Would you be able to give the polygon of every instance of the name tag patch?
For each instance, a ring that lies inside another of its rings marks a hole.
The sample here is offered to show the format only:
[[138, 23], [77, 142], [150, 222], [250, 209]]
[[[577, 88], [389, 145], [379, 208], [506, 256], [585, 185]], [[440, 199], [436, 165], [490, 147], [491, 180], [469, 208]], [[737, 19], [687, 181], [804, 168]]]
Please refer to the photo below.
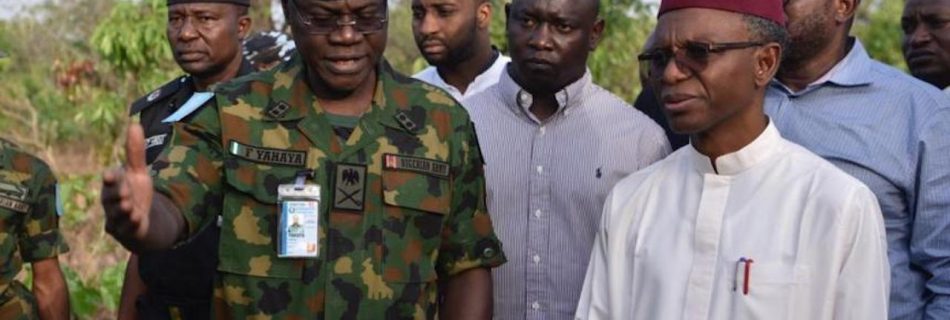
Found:
[[18, 212], [25, 213], [29, 212], [30, 207], [27, 203], [13, 199], [4, 196], [0, 196], [0, 208], [4, 208]]
[[436, 160], [412, 157], [390, 154], [384, 154], [384, 169], [397, 170], [403, 170], [426, 174], [444, 178], [449, 176], [449, 167], [448, 163]]
[[334, 184], [334, 196], [333, 207], [336, 209], [356, 211], [364, 211], [364, 206], [366, 183], [366, 166], [353, 164], [341, 164], [336, 165]]
[[231, 141], [228, 149], [231, 154], [238, 157], [255, 162], [266, 164], [272, 164], [299, 167], [305, 167], [307, 158], [307, 152], [303, 151], [273, 149], [246, 145], [235, 141]]

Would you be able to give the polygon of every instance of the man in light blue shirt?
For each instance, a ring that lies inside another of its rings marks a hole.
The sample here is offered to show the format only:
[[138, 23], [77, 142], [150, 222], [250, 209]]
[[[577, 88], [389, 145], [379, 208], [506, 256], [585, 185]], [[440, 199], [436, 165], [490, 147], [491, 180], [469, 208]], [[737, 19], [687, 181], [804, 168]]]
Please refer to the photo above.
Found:
[[848, 35], [859, 0], [810, 0], [789, 2], [785, 7], [791, 44], [777, 78], [767, 93], [766, 110], [786, 138], [802, 145], [829, 160], [870, 187], [879, 200], [885, 221], [892, 274], [889, 313], [891, 319], [950, 319], [950, 102], [938, 89], [870, 58], [861, 43]]

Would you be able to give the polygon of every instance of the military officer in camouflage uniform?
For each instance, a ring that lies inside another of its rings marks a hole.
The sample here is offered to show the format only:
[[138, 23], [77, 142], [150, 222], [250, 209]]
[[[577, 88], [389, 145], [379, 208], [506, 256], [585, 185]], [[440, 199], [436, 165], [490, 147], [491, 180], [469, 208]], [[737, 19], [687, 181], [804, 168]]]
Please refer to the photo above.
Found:
[[[177, 64], [188, 74], [177, 78], [132, 103], [131, 114], [138, 117], [145, 131], [146, 163], [152, 163], [170, 140], [171, 124], [210, 98], [210, 87], [217, 83], [253, 72], [251, 65], [242, 55], [242, 42], [252, 26], [248, 13], [249, 0], [168, 0], [167, 38]], [[216, 266], [218, 227], [212, 224], [187, 244], [173, 250], [130, 255], [118, 312], [118, 319], [205, 319], [209, 318], [213, 276]]]
[[[61, 211], [58, 201], [56, 179], [46, 164], [40, 160], [19, 150], [11, 143], [0, 139], [0, 319], [69, 319], [68, 289], [58, 262], [58, 255], [69, 251], [58, 228], [58, 218]], [[33, 287], [32, 292], [15, 279], [20, 270], [23, 262], [32, 263]]]
[[[387, 36], [387, 0], [288, 0], [283, 3], [299, 52], [287, 63], [219, 87], [213, 101], [175, 125], [172, 143], [152, 166], [155, 176], [150, 175], [140, 154], [142, 130], [136, 125], [129, 126], [127, 167], [105, 173], [102, 203], [106, 211], [106, 230], [133, 251], [169, 247], [181, 242], [218, 219], [213, 213], [220, 212], [222, 224], [213, 311], [218, 318], [331, 319], [432, 319], [487, 319], [491, 317], [491, 281], [489, 269], [506, 261], [485, 208], [483, 165], [472, 125], [464, 109], [443, 91], [396, 73], [382, 58]], [[302, 203], [319, 207], [315, 219], [304, 223], [319, 241], [295, 253], [306, 257], [287, 258], [286, 207]], [[282, 196], [305, 189], [308, 199], [290, 201]]]

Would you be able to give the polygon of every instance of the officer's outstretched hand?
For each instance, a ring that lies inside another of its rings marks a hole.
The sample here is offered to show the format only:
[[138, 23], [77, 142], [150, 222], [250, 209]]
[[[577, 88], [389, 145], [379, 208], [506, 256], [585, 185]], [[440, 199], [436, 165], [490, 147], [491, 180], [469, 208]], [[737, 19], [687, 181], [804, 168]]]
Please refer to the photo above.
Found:
[[154, 193], [152, 181], [146, 161], [144, 130], [138, 123], [133, 123], [127, 128], [126, 147], [126, 160], [124, 166], [111, 169], [104, 173], [101, 201], [105, 212], [106, 220], [105, 227], [106, 231], [122, 243], [126, 245], [144, 240], [149, 229], [149, 214]]

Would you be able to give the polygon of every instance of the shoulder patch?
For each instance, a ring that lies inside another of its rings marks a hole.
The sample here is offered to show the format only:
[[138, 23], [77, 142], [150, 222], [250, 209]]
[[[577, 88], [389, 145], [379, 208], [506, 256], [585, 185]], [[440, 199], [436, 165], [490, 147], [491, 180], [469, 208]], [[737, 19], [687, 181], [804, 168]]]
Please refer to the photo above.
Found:
[[188, 76], [181, 76], [163, 85], [157, 89], [133, 102], [131, 106], [130, 113], [132, 115], [136, 114], [148, 107], [179, 91], [187, 80]]
[[177, 122], [191, 114], [215, 96], [213, 92], [195, 92], [177, 111], [163, 120], [161, 121], [164, 123], [170, 123]]

